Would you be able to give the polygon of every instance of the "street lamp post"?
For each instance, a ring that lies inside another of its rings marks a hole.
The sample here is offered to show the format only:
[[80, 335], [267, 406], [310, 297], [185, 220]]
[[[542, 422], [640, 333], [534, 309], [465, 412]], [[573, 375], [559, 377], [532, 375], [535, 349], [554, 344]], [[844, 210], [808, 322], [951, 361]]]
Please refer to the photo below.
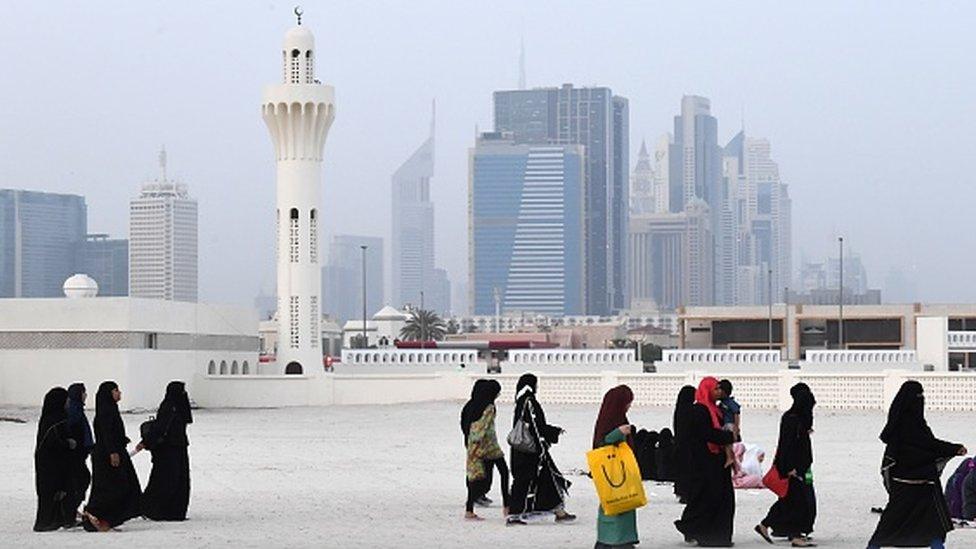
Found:
[[424, 292], [422, 289], [420, 292], [420, 309], [418, 313], [418, 321], [420, 322], [421, 338], [421, 349], [425, 349], [426, 333], [426, 323], [424, 311]]
[[368, 348], [367, 323], [367, 292], [366, 253], [368, 246], [364, 245], [360, 246], [362, 253], [362, 322], [362, 342], [363, 348]]
[[768, 311], [768, 349], [773, 351], [773, 308], [772, 285], [772, 269], [768, 269], [767, 274], [767, 289]]
[[843, 313], [845, 297], [844, 296], [844, 266], [843, 237], [838, 237], [839, 245], [839, 311], [838, 334], [838, 348], [842, 351], [844, 348], [844, 318]]
[[790, 326], [789, 315], [790, 311], [789, 302], [789, 288], [787, 285], [784, 290], [784, 318], [783, 325], [784, 343], [786, 359], [788, 361], [790, 360], [791, 348], [789, 341], [789, 330]]

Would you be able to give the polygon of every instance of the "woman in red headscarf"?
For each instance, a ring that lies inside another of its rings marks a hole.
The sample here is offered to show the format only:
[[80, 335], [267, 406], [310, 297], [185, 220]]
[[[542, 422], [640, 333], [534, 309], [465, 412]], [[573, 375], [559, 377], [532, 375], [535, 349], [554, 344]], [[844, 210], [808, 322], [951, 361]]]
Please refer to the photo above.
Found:
[[726, 466], [725, 454], [722, 447], [734, 443], [734, 434], [721, 429], [721, 414], [716, 404], [721, 395], [718, 379], [707, 377], [702, 380], [695, 394], [695, 404], [687, 411], [685, 440], [690, 463], [682, 487], [687, 504], [681, 518], [674, 523], [688, 542], [696, 542], [703, 547], [730, 547], [733, 527], [734, 507], [734, 494], [731, 476], [731, 469]]
[[[633, 448], [632, 428], [626, 414], [633, 400], [632, 390], [627, 385], [620, 385], [611, 389], [605, 394], [594, 429], [593, 448], [614, 444], [627, 443]], [[632, 547], [639, 542], [636, 523], [636, 509], [618, 515], [608, 516], [604, 514], [601, 506], [598, 510], [596, 549], [615, 547]]]

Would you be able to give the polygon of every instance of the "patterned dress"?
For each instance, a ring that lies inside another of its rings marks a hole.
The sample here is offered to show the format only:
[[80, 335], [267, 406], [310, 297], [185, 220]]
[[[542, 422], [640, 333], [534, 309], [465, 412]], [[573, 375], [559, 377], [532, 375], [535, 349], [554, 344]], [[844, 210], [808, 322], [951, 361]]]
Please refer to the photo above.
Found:
[[471, 424], [467, 445], [466, 475], [468, 481], [476, 481], [486, 478], [485, 460], [491, 460], [503, 458], [504, 454], [497, 440], [495, 425], [496, 408], [493, 403], [487, 407], [480, 418]]

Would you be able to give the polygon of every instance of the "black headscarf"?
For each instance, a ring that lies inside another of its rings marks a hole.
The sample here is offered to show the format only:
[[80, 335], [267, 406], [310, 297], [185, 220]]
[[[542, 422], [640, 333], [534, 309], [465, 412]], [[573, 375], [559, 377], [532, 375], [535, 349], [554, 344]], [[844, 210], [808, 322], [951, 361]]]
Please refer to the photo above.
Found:
[[111, 392], [119, 387], [114, 381], [105, 381], [100, 384], [96, 394], [94, 428], [97, 446], [107, 453], [122, 453], [129, 440], [125, 433], [125, 427], [119, 411], [118, 405]]
[[165, 396], [159, 407], [160, 416], [164, 410], [168, 411], [172, 410], [176, 417], [188, 424], [193, 423], [192, 413], [188, 395], [185, 389], [185, 383], [181, 381], [171, 381], [167, 386]]
[[798, 383], [789, 390], [794, 402], [788, 412], [797, 415], [800, 419], [802, 428], [809, 431], [813, 426], [813, 409], [816, 404], [815, 398], [809, 386], [804, 383]]
[[84, 410], [84, 401], [83, 397], [86, 393], [86, 386], [82, 383], [74, 383], [67, 388], [68, 400], [68, 410], [67, 412], [69, 428], [80, 430], [82, 435], [81, 445], [84, 449], [89, 450], [94, 446], [94, 441], [90, 424]]
[[687, 418], [695, 402], [696, 387], [689, 385], [685, 385], [680, 390], [678, 394], [673, 419], [673, 426], [675, 430], [675, 434], [679, 436], [681, 435], [679, 426], [682, 422], [682, 418]]
[[45, 436], [52, 426], [67, 420], [67, 414], [66, 405], [68, 394], [64, 388], [60, 387], [56, 387], [49, 390], [45, 396], [42, 407], [41, 415], [38, 424], [38, 428], [35, 447], [39, 449]]
[[538, 380], [536, 376], [530, 373], [526, 373], [521, 376], [518, 381], [516, 387], [516, 398], [524, 387], [529, 386], [534, 394], [537, 390], [537, 386]]
[[924, 404], [923, 387], [918, 381], [910, 380], [902, 384], [889, 409], [887, 422], [880, 435], [880, 439], [887, 444], [897, 442], [901, 432], [918, 429], [929, 430], [924, 415]]
[[461, 427], [466, 443], [471, 424], [480, 419], [486, 409], [494, 402], [501, 390], [501, 386], [499, 382], [494, 380], [478, 379], [472, 388], [471, 399], [466, 403], [461, 412]]

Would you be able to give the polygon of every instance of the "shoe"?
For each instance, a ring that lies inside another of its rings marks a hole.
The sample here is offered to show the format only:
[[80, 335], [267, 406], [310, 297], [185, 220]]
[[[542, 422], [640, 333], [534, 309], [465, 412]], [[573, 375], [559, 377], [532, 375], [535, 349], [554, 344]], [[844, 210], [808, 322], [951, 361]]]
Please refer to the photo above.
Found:
[[482, 497], [475, 500], [474, 503], [476, 506], [483, 507], [489, 507], [494, 501], [486, 497], [482, 496]]
[[567, 512], [563, 512], [562, 514], [557, 514], [555, 520], [557, 523], [568, 522], [572, 522], [576, 520], [576, 515], [571, 514]]
[[774, 542], [770, 536], [767, 528], [760, 524], [759, 524], [754, 527], [754, 531], [759, 535], [769, 544], [774, 544]]
[[511, 516], [506, 519], [506, 526], [525, 525], [527, 524], [521, 517], [517, 516]]

